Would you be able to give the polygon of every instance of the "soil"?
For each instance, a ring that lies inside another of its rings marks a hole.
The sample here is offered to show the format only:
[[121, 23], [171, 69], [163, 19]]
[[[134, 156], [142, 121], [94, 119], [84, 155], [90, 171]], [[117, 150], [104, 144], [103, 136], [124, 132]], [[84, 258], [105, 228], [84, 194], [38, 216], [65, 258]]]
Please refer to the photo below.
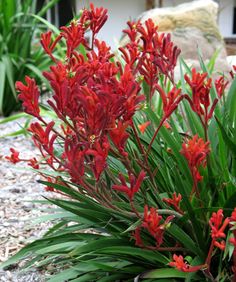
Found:
[[39, 176], [32, 172], [27, 164], [18, 163], [14, 165], [4, 158], [10, 154], [11, 147], [19, 151], [22, 158], [32, 158], [38, 154], [37, 150], [30, 138], [23, 135], [12, 137], [6, 137], [7, 134], [18, 131], [25, 122], [25, 119], [19, 119], [16, 121], [9, 122], [4, 124], [0, 124], [0, 282], [29, 282], [33, 281], [38, 282], [44, 282], [46, 274], [35, 269], [25, 272], [20, 272], [20, 267], [22, 262], [6, 269], [1, 269], [1, 262], [5, 261], [28, 243], [33, 241], [43, 235], [52, 224], [47, 222], [35, 224], [35, 219], [47, 214], [50, 207], [51, 206], [33, 202], [37, 200], [43, 200], [43, 196], [51, 197], [52, 193], [45, 191], [42, 185], [37, 182]]

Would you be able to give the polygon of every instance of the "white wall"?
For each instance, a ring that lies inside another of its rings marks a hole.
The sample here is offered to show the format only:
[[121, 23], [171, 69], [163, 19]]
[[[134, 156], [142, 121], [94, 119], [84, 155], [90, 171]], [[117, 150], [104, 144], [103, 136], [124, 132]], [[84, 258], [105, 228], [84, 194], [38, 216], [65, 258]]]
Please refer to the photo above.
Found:
[[[176, 6], [183, 3], [187, 2], [191, 2], [191, 0], [163, 0], [163, 7], [167, 7]], [[156, 0], [156, 6], [158, 7], [159, 0]]]
[[[145, 11], [145, 0], [92, 0], [94, 1], [86, 0], [76, 0], [76, 7], [78, 11], [85, 6], [89, 7], [88, 6], [90, 2], [93, 2], [95, 6], [100, 7], [102, 6], [108, 9], [109, 18], [102, 30], [100, 31], [99, 38], [107, 42], [114, 48], [122, 33], [121, 31], [126, 27], [125, 23], [130, 19], [134, 19], [138, 16]], [[229, 37], [236, 36], [232, 34], [233, 28], [233, 14], [234, 0], [214, 0], [218, 3], [220, 3], [219, 8], [219, 20], [218, 22], [221, 33], [224, 37]], [[194, 0], [163, 0], [163, 7], [174, 6], [187, 2], [191, 2]], [[156, 6], [158, 6], [158, 0], [156, 0]]]
[[90, 1], [86, 0], [80, 1], [82, 0], [77, 0], [76, 7], [77, 11], [84, 7], [89, 5], [89, 2], [91, 2], [97, 7], [103, 7], [108, 9], [108, 19], [106, 23], [99, 33], [98, 38], [104, 40], [108, 43], [114, 48], [116, 45], [116, 43], [120, 38], [122, 34], [122, 30], [126, 27], [126, 23], [128, 20], [137, 18], [145, 9], [145, 0], [96, 0]]
[[234, 0], [222, 0], [220, 1], [219, 12], [219, 24], [220, 30], [223, 36], [225, 37], [229, 37], [236, 36], [232, 34], [233, 32], [233, 14]]

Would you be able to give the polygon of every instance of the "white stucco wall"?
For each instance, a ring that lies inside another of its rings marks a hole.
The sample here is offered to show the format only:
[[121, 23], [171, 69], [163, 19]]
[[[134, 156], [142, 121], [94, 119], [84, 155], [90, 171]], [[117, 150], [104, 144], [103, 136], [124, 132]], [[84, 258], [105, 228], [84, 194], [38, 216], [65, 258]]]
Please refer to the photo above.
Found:
[[116, 43], [120, 38], [122, 34], [122, 30], [126, 27], [126, 22], [131, 19], [134, 19], [142, 13], [145, 9], [145, 0], [96, 0], [90, 1], [82, 0], [77, 0], [76, 7], [77, 11], [84, 7], [89, 5], [89, 2], [91, 2], [97, 7], [104, 7], [108, 9], [108, 15], [109, 17], [106, 23], [99, 33], [99, 39], [105, 40], [106, 42], [110, 44], [113, 49], [116, 45]]
[[[90, 2], [94, 3], [95, 6], [100, 7], [102, 6], [108, 9], [109, 18], [107, 22], [101, 31], [100, 30], [99, 38], [105, 41], [110, 44], [113, 49], [116, 45], [117, 40], [121, 37], [122, 31], [125, 28], [127, 20], [137, 18], [141, 13], [145, 11], [145, 0], [86, 0], [76, 0], [76, 10], [78, 11], [82, 8], [86, 6], [88, 7]], [[234, 0], [214, 0], [218, 3], [220, 3], [219, 8], [219, 27], [221, 32], [224, 37], [231, 37], [236, 35], [233, 35], [233, 14]], [[181, 3], [192, 2], [191, 0], [163, 0], [163, 7], [171, 6], [175, 6], [181, 4]], [[158, 0], [156, 0], [156, 6], [158, 6]]]
[[219, 10], [219, 24], [220, 30], [223, 36], [225, 37], [229, 37], [236, 36], [236, 35], [233, 35], [233, 16], [234, 0], [222, 0], [220, 1]]
[[[190, 2], [192, 1], [190, 0], [163, 0], [163, 7], [167, 7], [176, 6], [183, 3]], [[156, 2], [156, 6], [158, 6], [159, 0], [154, 1]]]

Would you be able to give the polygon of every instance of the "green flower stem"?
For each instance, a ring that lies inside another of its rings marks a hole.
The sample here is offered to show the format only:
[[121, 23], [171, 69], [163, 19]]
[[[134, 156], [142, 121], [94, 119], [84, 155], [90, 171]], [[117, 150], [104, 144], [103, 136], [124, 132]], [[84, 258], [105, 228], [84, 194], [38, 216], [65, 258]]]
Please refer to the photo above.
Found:
[[166, 119], [166, 117], [164, 116], [161, 121], [152, 138], [147, 150], [145, 156], [146, 154], [146, 158], [151, 149], [153, 143], [160, 129], [164, 123]]
[[149, 165], [148, 160], [147, 153], [145, 153], [143, 146], [141, 143], [141, 142], [136, 129], [134, 124], [132, 121], [132, 128], [134, 132], [135, 137], [142, 154], [144, 158], [145, 166], [146, 164], [146, 169], [148, 173], [150, 176], [151, 181], [154, 186], [158, 192], [158, 186], [157, 188], [156, 183], [152, 172]]

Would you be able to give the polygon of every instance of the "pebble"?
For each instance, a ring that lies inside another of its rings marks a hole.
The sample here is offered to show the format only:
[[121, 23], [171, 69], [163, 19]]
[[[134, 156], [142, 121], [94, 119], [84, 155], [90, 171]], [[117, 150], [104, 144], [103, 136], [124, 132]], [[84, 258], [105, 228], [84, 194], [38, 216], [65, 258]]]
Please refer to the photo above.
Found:
[[[34, 146], [32, 141], [23, 136], [18, 136], [12, 137], [0, 138], [0, 227], [0, 263], [19, 251], [24, 245], [42, 236], [52, 224], [50, 222], [46, 222], [35, 225], [32, 225], [33, 218], [37, 218], [48, 213], [44, 211], [45, 205], [41, 208], [39, 203], [35, 204], [29, 201], [42, 199], [42, 195], [51, 198], [52, 194], [43, 190], [42, 185], [37, 183], [39, 176], [31, 172], [25, 164], [12, 164], [5, 159], [5, 156], [10, 155], [10, 148], [14, 148], [20, 152], [20, 156], [28, 158], [38, 155], [38, 151]], [[0, 268], [0, 282], [45, 282], [45, 274], [32, 267], [31, 271], [24, 272], [20, 271], [19, 267], [23, 262], [9, 267], [4, 270]], [[22, 119], [5, 124], [0, 124], [1, 136], [15, 131], [19, 130], [20, 124], [24, 124], [26, 120]]]

